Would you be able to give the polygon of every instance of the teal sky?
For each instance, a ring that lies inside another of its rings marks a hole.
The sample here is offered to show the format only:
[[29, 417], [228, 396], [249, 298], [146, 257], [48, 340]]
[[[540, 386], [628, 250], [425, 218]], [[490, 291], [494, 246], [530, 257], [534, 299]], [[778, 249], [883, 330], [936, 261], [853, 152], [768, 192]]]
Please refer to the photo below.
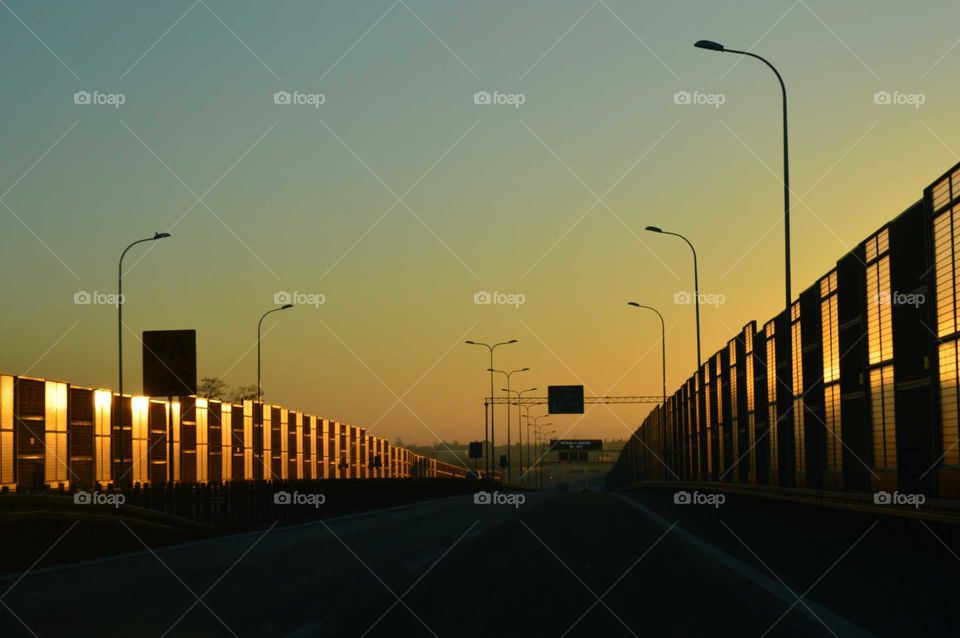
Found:
[[[265, 399], [422, 443], [481, 436], [486, 353], [461, 342], [518, 339], [520, 343], [497, 351], [497, 367], [532, 367], [514, 386], [584, 383], [593, 395], [657, 394], [661, 385], [657, 318], [626, 308], [628, 299], [659, 307], [667, 319], [668, 392], [692, 374], [695, 363], [693, 308], [673, 303], [675, 293], [691, 289], [692, 267], [683, 242], [643, 232], [648, 223], [686, 234], [699, 248], [702, 291], [724, 296], [723, 305], [702, 309], [704, 356], [717, 351], [747, 320], [767, 321], [783, 304], [779, 94], [774, 76], [757, 61], [693, 49], [692, 42], [705, 37], [765, 55], [782, 71], [790, 93], [795, 294], [814, 282], [847, 250], [920, 197], [922, 188], [957, 161], [960, 39], [957, 5], [950, 2], [626, 2], [622, 0], [333, 2], [1, 2], [0, 13], [0, 266], [4, 312], [0, 313], [0, 370], [116, 388], [116, 312], [112, 306], [74, 304], [77, 291], [113, 293], [119, 254], [127, 243], [160, 230], [174, 237], [130, 252], [125, 287], [127, 389], [140, 390], [138, 333], [150, 329], [197, 328], [200, 376], [221, 376], [233, 386], [254, 383], [256, 322], [280, 290], [325, 296], [324, 305], [299, 307], [264, 322]], [[551, 419], [568, 436], [624, 437], [649, 408], [633, 406]], [[521, 307], [473, 304], [479, 290], [524, 295]], [[125, 96], [121, 107], [74, 104], [77, 90]], [[477, 90], [524, 95], [523, 106], [474, 104]], [[275, 91], [325, 95], [322, 106], [273, 104]], [[724, 96], [722, 106], [674, 104], [679, 91]], [[876, 92], [922, 96], [923, 105], [874, 103]]]

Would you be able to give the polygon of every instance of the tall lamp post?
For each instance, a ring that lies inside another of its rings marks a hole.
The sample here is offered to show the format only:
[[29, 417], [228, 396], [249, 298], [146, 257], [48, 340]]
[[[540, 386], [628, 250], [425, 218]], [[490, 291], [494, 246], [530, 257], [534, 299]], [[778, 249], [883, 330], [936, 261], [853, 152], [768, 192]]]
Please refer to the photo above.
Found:
[[521, 480], [523, 475], [523, 443], [521, 417], [522, 419], [520, 400], [525, 393], [538, 390], [535, 386], [521, 391], [511, 390], [508, 388], [501, 388], [502, 391], [507, 392], [508, 398], [511, 393], [517, 395], [518, 419], [518, 450], [521, 476]]
[[[532, 470], [536, 470], [540, 458], [534, 459], [533, 454], [538, 454], [539, 440], [539, 428], [553, 424], [548, 422], [542, 426], [538, 425], [539, 419], [548, 417], [549, 413], [531, 417], [528, 410], [527, 418], [528, 440], [528, 473]], [[529, 429], [532, 425], [534, 429], [534, 442], [533, 453], [531, 453], [529, 448], [530, 438]], [[533, 423], [530, 422], [532, 419]]]
[[491, 372], [497, 372], [505, 375], [507, 380], [507, 386], [505, 390], [508, 398], [507, 413], [507, 462], [506, 473], [508, 483], [511, 479], [512, 456], [511, 451], [511, 437], [510, 433], [511, 427], [511, 412], [509, 404], [511, 376], [515, 373], [529, 371], [528, 367], [514, 370], [508, 372], [501, 370], [491, 370]]
[[680, 238], [687, 243], [693, 254], [694, 268], [694, 299], [696, 322], [697, 352], [698, 370], [702, 363], [701, 352], [700, 318], [699, 303], [700, 297], [699, 293], [698, 270], [698, 263], [697, 254], [693, 245], [686, 237], [680, 234], [664, 230], [655, 226], [647, 226], [645, 230], [660, 234], [676, 236]]
[[[261, 382], [261, 330], [263, 320], [270, 314], [295, 307], [293, 304], [285, 304], [280, 307], [272, 309], [264, 313], [260, 318], [258, 322], [257, 335], [257, 402], [260, 403], [262, 399]], [[261, 413], [261, 426], [262, 424], [262, 411]]]
[[118, 487], [127, 473], [123, 471], [124, 461], [123, 422], [124, 418], [123, 399], [123, 331], [122, 310], [124, 303], [122, 290], [123, 268], [123, 260], [128, 251], [134, 246], [143, 243], [170, 237], [170, 233], [164, 232], [156, 232], [153, 236], [135, 241], [128, 245], [121, 254], [118, 266], [118, 295], [117, 299], [118, 319], [118, 376], [119, 412], [117, 419], [119, 423], [118, 436], [118, 454], [119, 466], [117, 476]]
[[629, 306], [650, 310], [656, 313], [660, 320], [661, 326], [661, 340], [662, 362], [662, 381], [663, 401], [664, 407], [666, 404], [665, 366], [665, 328], [663, 316], [659, 311], [652, 307], [640, 304], [636, 302], [628, 302]]
[[782, 97], [783, 133], [783, 166], [784, 200], [785, 250], [785, 307], [789, 311], [792, 299], [791, 286], [791, 255], [790, 232], [790, 200], [789, 177], [788, 126], [787, 95], [784, 81], [778, 70], [766, 59], [751, 52], [725, 48], [722, 44], [707, 40], [698, 40], [694, 46], [698, 48], [718, 52], [734, 53], [754, 58], [762, 62], [773, 71], [780, 85]]
[[262, 400], [261, 379], [261, 329], [263, 320], [270, 314], [292, 308], [294, 304], [285, 304], [280, 307], [272, 309], [263, 313], [258, 322], [257, 335], [257, 399], [256, 410], [259, 411], [259, 424], [262, 429], [264, 420]]
[[520, 484], [523, 485], [523, 479], [526, 477], [530, 470], [530, 462], [533, 457], [530, 451], [530, 405], [519, 407], [527, 409], [523, 414], [524, 423], [526, 424], [527, 434], [527, 461], [526, 470], [522, 464], [521, 466], [520, 479]]
[[495, 434], [494, 430], [495, 420], [495, 411], [493, 403], [494, 393], [493, 371], [494, 367], [493, 353], [496, 348], [503, 345], [507, 345], [517, 343], [517, 339], [512, 339], [508, 341], [491, 344], [469, 340], [465, 342], [468, 345], [476, 345], [488, 348], [490, 357], [489, 372], [490, 387], [489, 404], [489, 423], [485, 423], [485, 437], [487, 474], [490, 475], [494, 465], [490, 457], [492, 453], [495, 454]]
[[[544, 429], [539, 429], [541, 450], [539, 459], [540, 473], [540, 489], [543, 490], [546, 484], [546, 460], [549, 453], [546, 436], [557, 433], [555, 429], [548, 430]], [[553, 424], [551, 423], [553, 422], [544, 424], [541, 428], [545, 428]]]
[[[531, 421], [538, 417], [530, 415], [530, 406], [526, 406], [526, 411], [524, 415], [527, 436], [526, 439], [526, 451], [527, 465], [525, 470], [521, 474], [521, 485], [524, 478], [528, 476], [531, 470], [534, 449], [531, 446], [532, 437], [531, 436], [530, 429], [533, 425]], [[531, 479], [527, 478], [527, 482], [529, 483]], [[539, 415], [543, 417], [547, 415]]]

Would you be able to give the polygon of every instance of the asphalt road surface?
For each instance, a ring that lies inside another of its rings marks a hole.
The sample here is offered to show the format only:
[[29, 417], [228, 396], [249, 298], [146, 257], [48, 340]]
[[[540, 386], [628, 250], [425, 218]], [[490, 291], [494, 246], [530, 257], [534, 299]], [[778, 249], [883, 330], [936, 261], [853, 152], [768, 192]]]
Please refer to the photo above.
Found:
[[[63, 566], [45, 567], [42, 559], [31, 572], [0, 577], [0, 636], [298, 636], [702, 636], [706, 635], [783, 636], [956, 635], [958, 619], [954, 597], [960, 566], [953, 540], [915, 523], [731, 497], [723, 506], [674, 505], [670, 493], [645, 491], [626, 494], [594, 492], [528, 495], [524, 504], [474, 504], [472, 496], [454, 497], [296, 526], [276, 526], [267, 530]], [[42, 555], [45, 547], [19, 549]]]

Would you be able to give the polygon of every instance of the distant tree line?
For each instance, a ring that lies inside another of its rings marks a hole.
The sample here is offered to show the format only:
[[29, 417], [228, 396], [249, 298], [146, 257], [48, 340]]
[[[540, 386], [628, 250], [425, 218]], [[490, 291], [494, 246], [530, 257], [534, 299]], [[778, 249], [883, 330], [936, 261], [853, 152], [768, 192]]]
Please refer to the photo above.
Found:
[[198, 385], [197, 392], [197, 396], [209, 399], [214, 399], [234, 403], [241, 403], [245, 400], [255, 400], [257, 397], [257, 388], [255, 384], [243, 385], [232, 388], [221, 379], [214, 377], [203, 377]]

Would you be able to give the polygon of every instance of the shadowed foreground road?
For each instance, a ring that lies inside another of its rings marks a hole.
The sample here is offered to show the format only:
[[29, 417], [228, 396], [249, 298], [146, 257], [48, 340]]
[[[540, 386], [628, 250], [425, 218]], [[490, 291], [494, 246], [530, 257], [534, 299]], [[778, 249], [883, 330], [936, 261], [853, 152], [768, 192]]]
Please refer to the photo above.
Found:
[[[286, 527], [64, 567], [37, 568], [19, 580], [17, 574], [0, 581], [0, 636], [525, 636], [699, 636], [708, 635], [789, 636], [937, 635], [957, 619], [934, 598], [937, 590], [947, 597], [960, 565], [936, 540], [922, 548], [921, 557], [897, 563], [875, 555], [885, 542], [884, 523], [832, 511], [817, 513], [832, 534], [811, 536], [774, 506], [732, 501], [721, 507], [675, 506], [667, 493], [643, 492], [622, 495], [585, 493], [530, 495], [523, 506], [475, 505], [471, 496], [455, 497], [317, 523]], [[924, 562], [939, 564], [940, 574], [931, 577]], [[29, 548], [39, 556], [45, 548]]]

